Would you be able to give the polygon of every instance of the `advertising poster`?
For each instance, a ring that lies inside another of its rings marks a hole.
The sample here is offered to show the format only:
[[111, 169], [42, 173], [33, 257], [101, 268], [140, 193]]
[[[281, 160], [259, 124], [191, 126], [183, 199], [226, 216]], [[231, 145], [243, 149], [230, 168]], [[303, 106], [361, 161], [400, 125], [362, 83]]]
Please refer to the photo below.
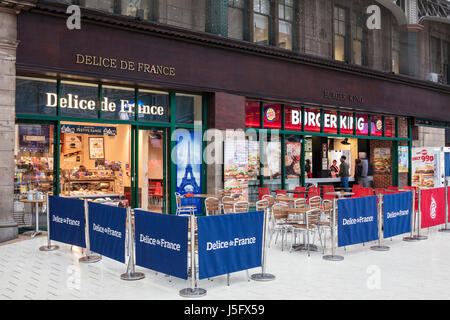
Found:
[[412, 153], [412, 185], [420, 187], [434, 187], [439, 185], [438, 182], [439, 179], [438, 174], [438, 160], [439, 158], [433, 148], [413, 148]]
[[421, 208], [420, 206], [421, 214], [421, 228], [426, 228], [438, 225], [445, 223], [445, 188], [432, 188], [428, 189], [421, 190]]
[[301, 174], [300, 162], [301, 156], [300, 157], [301, 149], [301, 143], [299, 142], [286, 142], [285, 145], [286, 150], [285, 154], [285, 158], [286, 178], [289, 179], [296, 178], [300, 176]]
[[92, 159], [103, 159], [105, 158], [104, 145], [104, 141], [103, 137], [99, 138], [94, 138], [90, 137], [89, 140], [89, 158]]
[[389, 148], [374, 148], [374, 161], [375, 173], [380, 174], [390, 174], [392, 170], [392, 158], [391, 149]]
[[248, 201], [248, 140], [229, 139], [228, 136], [224, 143], [224, 190], [230, 190], [232, 194], [240, 194], [239, 201]]
[[[181, 129], [177, 129], [175, 133], [176, 139], [176, 145], [175, 149], [176, 159], [176, 192], [180, 193], [180, 195], [191, 194], [201, 194], [201, 179], [202, 157], [202, 136], [201, 132], [195, 131], [190, 131]], [[195, 214], [202, 214], [202, 198], [193, 198], [186, 198], [182, 200], [182, 205], [193, 205], [197, 207]]]
[[19, 152], [40, 153], [49, 153], [50, 143], [50, 127], [42, 125], [18, 125], [19, 131]]
[[387, 194], [383, 196], [383, 234], [384, 238], [387, 238], [406, 233], [411, 231], [412, 192], [400, 192], [402, 193], [391, 194]]
[[281, 143], [278, 141], [271, 142], [264, 142], [264, 176], [273, 179], [279, 179], [281, 175]]
[[251, 180], [257, 180], [259, 175], [260, 166], [259, 165], [260, 161], [259, 154], [259, 142], [257, 141], [248, 141], [248, 179]]
[[408, 152], [408, 146], [399, 146], [398, 149], [398, 167], [399, 173], [407, 173], [409, 169]]

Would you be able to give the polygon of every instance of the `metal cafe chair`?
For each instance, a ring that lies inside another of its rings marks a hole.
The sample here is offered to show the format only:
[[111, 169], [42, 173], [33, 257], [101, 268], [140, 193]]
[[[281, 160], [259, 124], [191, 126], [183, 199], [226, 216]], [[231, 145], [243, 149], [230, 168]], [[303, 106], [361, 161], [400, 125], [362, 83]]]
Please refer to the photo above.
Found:
[[275, 195], [277, 196], [276, 197], [277, 203], [284, 203], [289, 205], [289, 202], [285, 201], [282, 201], [284, 200], [282, 199], [287, 197], [287, 195], [280, 193]]
[[312, 209], [316, 209], [317, 207], [319, 210], [322, 204], [322, 200], [320, 196], [314, 196], [309, 199], [309, 207]]
[[239, 202], [235, 202], [233, 206], [233, 212], [235, 213], [239, 213], [248, 212], [249, 210], [249, 203], [245, 201], [237, 201]]
[[216, 215], [221, 213], [220, 204], [220, 200], [217, 198], [209, 197], [205, 199], [205, 208], [206, 214], [207, 216], [212, 215]]
[[268, 209], [269, 205], [269, 201], [266, 199], [262, 199], [264, 200], [260, 200], [256, 202], [255, 207], [256, 205], [256, 210], [259, 211], [265, 210]]
[[284, 247], [284, 237], [286, 232], [291, 230], [291, 225], [287, 222], [288, 214], [282, 208], [288, 208], [288, 205], [284, 203], [277, 203], [273, 205], [271, 212], [271, 228], [269, 241], [267, 246], [270, 247], [271, 241], [274, 233], [276, 232], [275, 243], [276, 244], [278, 237], [279, 233], [282, 232], [282, 252]]
[[233, 197], [229, 196], [224, 196], [222, 199], [222, 204], [221, 202], [222, 209], [222, 213], [225, 214], [233, 213], [235, 199]]
[[[310, 232], [317, 232], [319, 236], [319, 240], [322, 247], [323, 248], [321, 236], [319, 229], [319, 225], [321, 213], [322, 210], [319, 208], [315, 208], [306, 212], [305, 217], [306, 223], [291, 223], [292, 231], [294, 236], [296, 232], [306, 232], [307, 244], [308, 258], [310, 255]], [[291, 245], [291, 252], [293, 248], [293, 242]]]
[[269, 203], [269, 208], [273, 208], [271, 207], [275, 204], [275, 200], [274, 196], [267, 194], [269, 195], [263, 195], [262, 200], [267, 200]]
[[[333, 201], [329, 200], [323, 200], [323, 207], [322, 211], [321, 218], [318, 224], [319, 232], [320, 232], [324, 235], [323, 238], [324, 239], [323, 252], [324, 253], [326, 246], [326, 241], [325, 234], [326, 230], [329, 230], [331, 234], [332, 223], [331, 225], [331, 223], [333, 206]], [[337, 216], [336, 214], [335, 220], [337, 221]]]
[[177, 192], [175, 192], [176, 200], [176, 215], [180, 216], [185, 215], [189, 215], [194, 214], [196, 207], [197, 206], [182, 206], [181, 204], [181, 200], [183, 197]]

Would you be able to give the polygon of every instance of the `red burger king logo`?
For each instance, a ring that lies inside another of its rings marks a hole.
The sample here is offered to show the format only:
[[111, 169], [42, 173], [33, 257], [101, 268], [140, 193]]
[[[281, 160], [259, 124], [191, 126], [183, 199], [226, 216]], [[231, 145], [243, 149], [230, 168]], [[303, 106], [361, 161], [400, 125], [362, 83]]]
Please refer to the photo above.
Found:
[[270, 107], [266, 109], [265, 113], [265, 117], [268, 122], [272, 122], [274, 121], [276, 117], [276, 113], [274, 109], [271, 107]]

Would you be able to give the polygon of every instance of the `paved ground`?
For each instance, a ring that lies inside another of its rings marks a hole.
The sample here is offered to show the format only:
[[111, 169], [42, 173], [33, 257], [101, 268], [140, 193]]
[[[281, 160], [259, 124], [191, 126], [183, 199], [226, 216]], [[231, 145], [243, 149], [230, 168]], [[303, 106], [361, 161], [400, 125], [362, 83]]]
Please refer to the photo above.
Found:
[[[238, 272], [231, 275], [231, 286], [226, 286], [226, 276], [217, 277], [212, 280], [200, 280], [198, 286], [207, 290], [207, 294], [204, 299], [213, 300], [244, 300], [356, 299], [370, 300], [375, 299], [450, 299], [450, 233], [441, 233], [436, 228], [422, 232], [430, 239], [418, 242], [404, 242], [400, 236], [382, 242], [390, 246], [391, 250], [383, 253], [368, 249], [373, 243], [348, 247], [346, 251], [339, 248], [337, 252], [346, 258], [341, 262], [324, 261], [320, 252], [312, 252], [310, 259], [305, 252], [297, 252], [281, 251], [280, 241], [269, 249], [267, 271], [275, 275], [276, 279], [270, 282], [247, 281], [246, 272]], [[33, 239], [22, 235], [18, 240], [0, 245], [0, 300], [17, 299], [83, 300], [98, 299], [104, 300], [117, 299], [121, 300], [134, 299], [170, 300], [185, 299], [179, 296], [178, 291], [190, 286], [188, 281], [167, 277], [147, 269], [137, 267], [136, 271], [145, 272], [146, 278], [138, 281], [128, 282], [120, 279], [120, 275], [125, 272], [125, 265], [104, 257], [100, 262], [92, 264], [81, 264], [77, 261], [82, 255], [76, 248], [60, 243], [60, 250], [51, 252], [40, 252], [39, 247], [47, 242], [43, 235]], [[251, 269], [250, 274], [260, 272], [260, 269]]]

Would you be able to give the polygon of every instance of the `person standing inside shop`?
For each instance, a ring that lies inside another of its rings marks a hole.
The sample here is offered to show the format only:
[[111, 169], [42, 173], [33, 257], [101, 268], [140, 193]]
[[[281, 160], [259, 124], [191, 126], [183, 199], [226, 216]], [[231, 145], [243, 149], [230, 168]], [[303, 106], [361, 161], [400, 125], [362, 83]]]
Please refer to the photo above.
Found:
[[354, 176], [356, 184], [361, 185], [363, 184], [362, 177], [362, 163], [361, 159], [357, 158], [355, 161], [355, 172]]
[[331, 174], [333, 178], [337, 176], [339, 172], [339, 167], [337, 165], [337, 160], [333, 160], [332, 165], [330, 167]]
[[346, 162], [346, 156], [341, 156], [340, 161], [341, 162], [339, 170], [339, 174], [338, 174], [341, 179], [341, 185], [344, 189], [348, 189], [349, 173], [349, 167], [347, 163]]
[[312, 177], [311, 172], [311, 166], [310, 162], [311, 163], [310, 159], [306, 159], [305, 164], [305, 170], [307, 177], [311, 178]]

